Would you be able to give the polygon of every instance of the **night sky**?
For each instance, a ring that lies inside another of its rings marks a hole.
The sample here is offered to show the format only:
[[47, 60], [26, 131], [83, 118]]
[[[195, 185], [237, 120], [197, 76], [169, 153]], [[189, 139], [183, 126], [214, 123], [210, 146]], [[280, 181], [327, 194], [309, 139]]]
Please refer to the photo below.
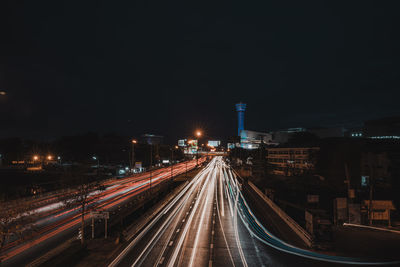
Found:
[[236, 116], [234, 104], [240, 101], [248, 103], [245, 128], [259, 131], [302, 126], [352, 125], [367, 119], [400, 114], [399, 96], [400, 80], [400, 18], [396, 2], [380, 1], [268, 1], [273, 3], [240, 1], [235, 3], [222, 1], [183, 3], [144, 1], [75, 1], [13, 1], [0, 3], [0, 91], [7, 91], [7, 96], [0, 96], [0, 137], [15, 136], [49, 138], [92, 131], [103, 133], [111, 132], [133, 136], [148, 133], [162, 134], [172, 141], [191, 133], [199, 126], [210, 136], [228, 137], [236, 134]]

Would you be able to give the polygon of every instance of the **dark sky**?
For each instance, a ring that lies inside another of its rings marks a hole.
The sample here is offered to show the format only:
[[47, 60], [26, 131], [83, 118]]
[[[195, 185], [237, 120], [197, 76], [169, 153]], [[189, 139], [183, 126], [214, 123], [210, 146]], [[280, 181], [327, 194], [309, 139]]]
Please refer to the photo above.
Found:
[[0, 89], [8, 93], [6, 97], [0, 95], [0, 136], [52, 137], [89, 131], [114, 132], [129, 135], [137, 135], [147, 132], [161, 134], [172, 140], [191, 133], [199, 126], [212, 136], [233, 136], [236, 131], [236, 116], [233, 104], [239, 101], [247, 102], [246, 129], [263, 130], [290, 127], [347, 124], [371, 118], [400, 114], [399, 95], [400, 73], [400, 19], [395, 1], [270, 1], [261, 1], [257, 4], [247, 1], [229, 2], [213, 1], [209, 4], [197, 1], [193, 4], [148, 1], [72, 1], [12, 1], [2, 1], [0, 9]]

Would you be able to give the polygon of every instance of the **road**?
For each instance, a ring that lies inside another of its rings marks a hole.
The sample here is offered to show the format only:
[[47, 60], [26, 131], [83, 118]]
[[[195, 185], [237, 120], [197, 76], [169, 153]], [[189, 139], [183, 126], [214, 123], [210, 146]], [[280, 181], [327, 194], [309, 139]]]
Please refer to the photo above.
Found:
[[[25, 211], [36, 219], [30, 224], [37, 229], [33, 235], [26, 239], [22, 240], [15, 236], [11, 236], [8, 243], [3, 247], [0, 253], [0, 258], [4, 266], [25, 264], [52, 248], [75, 235], [80, 224], [80, 212], [79, 207], [68, 207], [63, 204], [66, 202], [58, 199], [64, 195], [58, 193], [53, 195], [47, 196], [43, 199], [34, 200], [37, 204], [33, 210]], [[171, 168], [162, 168], [154, 171], [150, 174], [149, 172], [122, 179], [114, 179], [103, 182], [104, 190], [90, 193], [89, 202], [85, 217], [86, 221], [90, 220], [90, 211], [94, 210], [113, 211], [134, 197], [144, 192], [170, 178], [192, 169], [196, 166], [196, 161], [194, 160], [189, 162], [176, 164], [171, 174]], [[200, 163], [204, 161], [204, 158], [200, 158]]]
[[127, 245], [109, 265], [109, 267], [120, 266], [259, 266], [334, 266], [345, 264], [372, 264], [358, 259], [330, 256], [298, 248], [284, 242], [271, 234], [268, 230], [264, 228], [254, 215], [241, 194], [241, 187], [235, 174], [224, 162], [221, 157], [215, 157], [148, 225], [137, 237], [130, 241]]

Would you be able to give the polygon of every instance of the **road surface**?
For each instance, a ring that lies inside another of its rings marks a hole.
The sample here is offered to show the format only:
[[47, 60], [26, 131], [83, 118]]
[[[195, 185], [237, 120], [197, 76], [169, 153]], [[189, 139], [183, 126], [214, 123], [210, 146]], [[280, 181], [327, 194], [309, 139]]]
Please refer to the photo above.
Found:
[[[33, 202], [37, 202], [34, 210], [27, 211], [35, 220], [30, 224], [37, 229], [31, 237], [24, 240], [18, 239], [18, 236], [11, 236], [8, 243], [4, 246], [0, 252], [0, 262], [5, 266], [22, 265], [28, 263], [48, 250], [77, 234], [80, 223], [80, 207], [71, 208], [64, 205], [64, 201], [58, 199], [63, 196], [59, 194], [54, 194], [43, 199], [33, 200]], [[192, 169], [196, 166], [196, 161], [194, 160], [189, 162], [176, 164], [171, 174], [171, 168], [164, 168], [153, 171], [151, 174], [149, 172], [122, 179], [115, 179], [103, 182], [104, 191], [94, 191], [90, 195], [86, 213], [85, 220], [90, 220], [90, 211], [94, 210], [113, 211], [134, 197], [144, 192], [166, 180]], [[205, 158], [201, 158], [198, 162], [202, 163]]]
[[345, 258], [325, 255], [297, 248], [284, 242], [271, 234], [260, 223], [252, 213], [241, 193], [241, 186], [232, 171], [224, 162], [221, 157], [215, 157], [147, 226], [137, 237], [130, 241], [127, 245], [109, 265], [109, 267], [120, 266], [238, 266], [334, 266], [345, 264], [372, 264], [358, 259]]

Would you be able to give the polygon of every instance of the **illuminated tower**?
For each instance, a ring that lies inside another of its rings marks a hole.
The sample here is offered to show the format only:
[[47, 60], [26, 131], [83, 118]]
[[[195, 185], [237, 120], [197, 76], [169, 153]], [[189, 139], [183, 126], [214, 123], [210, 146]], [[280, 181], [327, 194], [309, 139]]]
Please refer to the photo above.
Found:
[[246, 104], [242, 103], [238, 103], [237, 105], [236, 103], [236, 110], [238, 113], [238, 136], [240, 136], [241, 131], [244, 130], [244, 113], [246, 108]]

